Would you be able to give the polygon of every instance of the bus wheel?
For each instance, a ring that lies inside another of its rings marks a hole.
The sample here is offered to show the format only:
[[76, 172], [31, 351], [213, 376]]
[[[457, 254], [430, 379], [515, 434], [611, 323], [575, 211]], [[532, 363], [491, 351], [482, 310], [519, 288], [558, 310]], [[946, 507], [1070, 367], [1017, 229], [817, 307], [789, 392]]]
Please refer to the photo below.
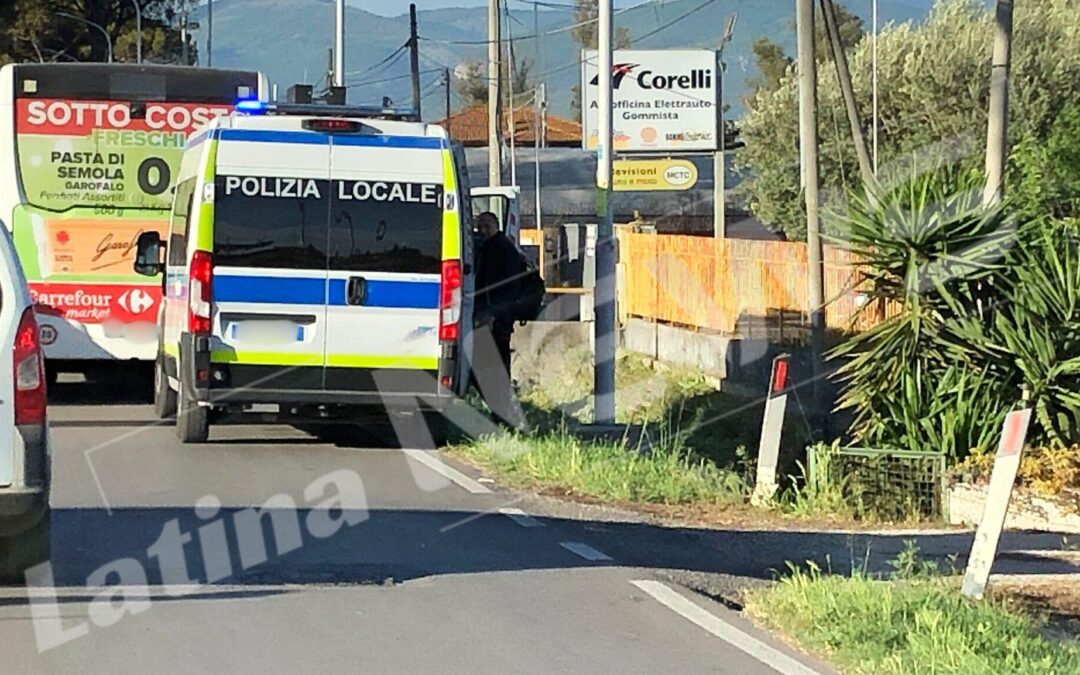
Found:
[[177, 418], [177, 431], [180, 441], [185, 444], [192, 443], [203, 443], [207, 441], [209, 429], [209, 408], [205, 406], [200, 406], [187, 392], [181, 381], [180, 390], [177, 399], [178, 403]]
[[166, 419], [175, 416], [177, 411], [177, 393], [170, 387], [164, 367], [164, 358], [160, 353], [154, 366], [154, 398], [153, 403], [156, 416], [160, 419]]

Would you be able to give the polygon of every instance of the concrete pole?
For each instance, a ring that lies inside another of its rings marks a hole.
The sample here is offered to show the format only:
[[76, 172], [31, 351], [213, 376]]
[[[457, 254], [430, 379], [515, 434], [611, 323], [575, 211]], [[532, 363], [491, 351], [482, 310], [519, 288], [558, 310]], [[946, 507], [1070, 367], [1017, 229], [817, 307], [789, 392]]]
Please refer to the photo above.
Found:
[[817, 98], [816, 94], [817, 80], [814, 38], [814, 0], [796, 0], [797, 18], [797, 39], [800, 116], [800, 145], [801, 167], [806, 213], [808, 277], [808, 307], [810, 316], [813, 386], [815, 410], [821, 410], [819, 376], [823, 369], [824, 333], [824, 295], [823, 250], [820, 236]]
[[450, 137], [451, 121], [451, 74], [449, 68], [445, 68], [444, 71], [443, 76], [445, 88], [445, 115], [447, 136]]
[[533, 124], [534, 142], [534, 225], [535, 229], [542, 229], [541, 194], [541, 173], [540, 150], [542, 145], [543, 127], [542, 119], [546, 105], [546, 86], [541, 82], [536, 88], [536, 99]]
[[879, 111], [878, 88], [878, 0], [872, 0], [872, 107], [873, 111], [872, 152], [873, 173], [876, 179], [878, 172], [879, 154]]
[[598, 93], [599, 121], [598, 125], [599, 139], [597, 175], [598, 222], [596, 249], [596, 285], [594, 291], [595, 314], [594, 321], [595, 360], [594, 365], [594, 421], [598, 424], [612, 424], [615, 420], [615, 363], [617, 342], [616, 323], [616, 274], [612, 203], [613, 143], [612, 32], [612, 0], [599, 0], [598, 40], [599, 72]]
[[726, 139], [723, 107], [724, 95], [724, 68], [722, 60], [722, 49], [717, 51], [716, 66], [718, 81], [720, 85], [716, 103], [717, 107], [718, 129], [718, 151], [713, 153], [714, 187], [714, 237], [719, 239], [726, 238], [726, 176], [725, 143]]
[[137, 63], [142, 63], [142, 26], [141, 9], [139, 4], [139, 0], [132, 0], [136, 15], [136, 41]]
[[988, 116], [986, 162], [986, 183], [983, 196], [983, 204], [989, 207], [998, 204], [1002, 198], [1005, 163], [1007, 154], [1008, 82], [1010, 69], [1013, 14], [1013, 0], [997, 0]]
[[868, 194], [873, 194], [871, 187], [875, 182], [875, 173], [866, 143], [861, 120], [854, 94], [852, 82], [847, 60], [839, 32], [833, 0], [821, 0], [821, 5], [839, 83], [846, 109], [858, 161], [861, 177]]
[[501, 146], [500, 129], [501, 117], [500, 113], [501, 53], [501, 40], [499, 6], [499, 0], [488, 0], [488, 149], [489, 160], [488, 164], [489, 186], [494, 187], [501, 186]]
[[345, 0], [336, 0], [335, 33], [334, 64], [333, 85], [339, 87], [344, 86], [344, 49]]
[[208, 0], [207, 5], [207, 48], [206, 63], [207, 67], [212, 67], [213, 41], [213, 0]]

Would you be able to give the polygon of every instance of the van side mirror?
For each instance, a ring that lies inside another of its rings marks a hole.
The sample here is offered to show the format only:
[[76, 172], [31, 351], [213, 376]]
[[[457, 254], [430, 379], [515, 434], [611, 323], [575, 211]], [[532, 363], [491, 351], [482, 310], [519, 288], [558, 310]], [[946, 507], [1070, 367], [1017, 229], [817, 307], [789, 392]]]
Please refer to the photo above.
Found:
[[163, 273], [164, 267], [162, 260], [162, 253], [164, 249], [164, 243], [157, 232], [142, 232], [136, 240], [136, 256], [134, 264], [134, 271], [141, 275], [153, 277]]

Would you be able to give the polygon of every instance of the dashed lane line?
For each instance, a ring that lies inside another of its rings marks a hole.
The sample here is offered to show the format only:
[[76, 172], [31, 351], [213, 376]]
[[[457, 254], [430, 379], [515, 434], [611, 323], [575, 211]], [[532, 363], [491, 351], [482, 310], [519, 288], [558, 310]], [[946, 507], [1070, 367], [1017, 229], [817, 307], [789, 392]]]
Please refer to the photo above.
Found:
[[442, 461], [435, 452], [413, 449], [405, 449], [401, 451], [409, 458], [432, 470], [473, 494], [491, 494], [492, 490]]
[[610, 561], [612, 558], [592, 547], [580, 542], [561, 542], [560, 546], [574, 554], [589, 561]]
[[527, 514], [520, 508], [505, 507], [499, 509], [499, 513], [508, 517], [520, 526], [527, 528], [534, 528], [545, 527], [545, 524], [539, 520]]
[[709, 612], [661, 582], [653, 580], [636, 580], [629, 582], [662, 604], [710, 633], [744, 652], [780, 673], [787, 675], [821, 675], [818, 671], [771, 647]]

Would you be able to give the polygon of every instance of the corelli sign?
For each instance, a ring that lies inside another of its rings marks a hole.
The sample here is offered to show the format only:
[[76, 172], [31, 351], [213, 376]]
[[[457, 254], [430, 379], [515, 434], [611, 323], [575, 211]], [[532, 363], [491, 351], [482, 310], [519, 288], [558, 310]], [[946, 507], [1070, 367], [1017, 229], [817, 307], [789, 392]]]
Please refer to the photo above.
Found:
[[[717, 96], [716, 57], [712, 50], [616, 50], [613, 62], [613, 118], [614, 150], [618, 153], [679, 152], [710, 152], [717, 150], [717, 125], [716, 104]], [[582, 74], [584, 142], [585, 149], [594, 150], [598, 147], [598, 56], [595, 50], [586, 50], [583, 55]]]
[[617, 191], [672, 191], [687, 190], [693, 187], [699, 178], [696, 166], [688, 160], [664, 159], [662, 160], [615, 160], [613, 168], [613, 189]]

